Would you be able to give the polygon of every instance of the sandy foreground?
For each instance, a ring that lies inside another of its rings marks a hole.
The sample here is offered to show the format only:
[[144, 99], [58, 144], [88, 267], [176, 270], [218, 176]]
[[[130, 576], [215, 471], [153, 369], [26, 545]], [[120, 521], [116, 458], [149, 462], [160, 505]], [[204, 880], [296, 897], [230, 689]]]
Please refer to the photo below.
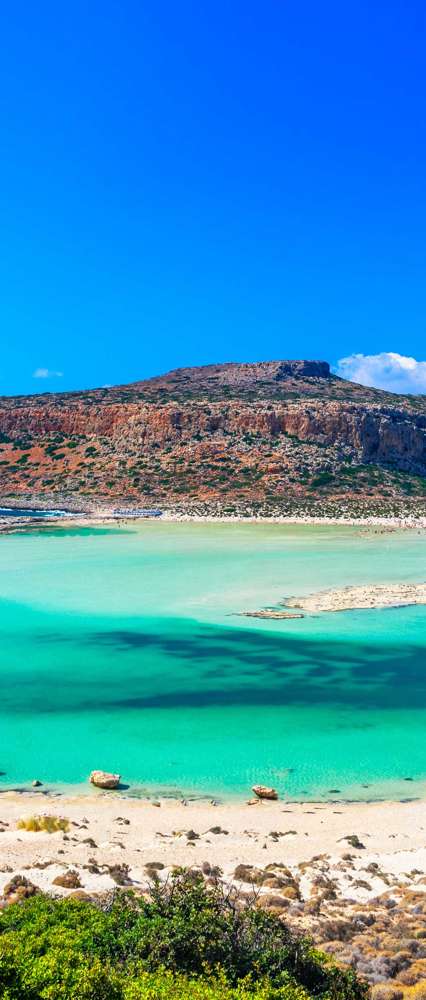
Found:
[[[412, 990], [426, 979], [426, 801], [348, 804], [336, 802], [299, 804], [276, 802], [214, 804], [161, 800], [155, 805], [152, 801], [125, 799], [118, 793], [55, 797], [7, 792], [0, 794], [0, 908], [20, 897], [16, 893], [33, 894], [35, 888], [56, 896], [73, 895], [102, 900], [120, 885], [139, 893], [149, 892], [154, 872], [160, 880], [168, 880], [175, 866], [198, 870], [207, 882], [223, 883], [226, 893], [231, 885], [240, 898], [279, 916], [294, 930], [310, 935], [317, 946], [357, 969], [371, 984], [387, 982], [397, 989], [397, 996], [412, 1000]], [[27, 832], [17, 827], [18, 818], [43, 813], [68, 818], [70, 827], [66, 833]]]
[[[68, 890], [52, 885], [54, 877], [70, 868], [78, 871], [82, 887], [89, 893], [112, 888], [116, 883], [107, 868], [125, 864], [129, 867], [129, 879], [137, 886], [146, 885], [147, 875], [146, 865], [155, 862], [164, 865], [164, 875], [175, 866], [219, 866], [226, 881], [234, 879], [237, 866], [243, 864], [262, 870], [269, 865], [285, 864], [297, 877], [300, 863], [309, 862], [318, 855], [326, 856], [328, 870], [337, 881], [339, 896], [361, 900], [373, 898], [389, 888], [381, 877], [365, 870], [373, 863], [394, 882], [409, 885], [426, 875], [426, 801], [387, 803], [296, 803], [271, 802], [212, 804], [171, 800], [148, 801], [127, 799], [114, 792], [91, 795], [48, 797], [40, 793], [5, 792], [0, 795], [0, 892], [13, 874], [23, 873], [42, 889], [62, 895]], [[18, 828], [19, 818], [45, 814], [66, 817], [70, 823], [68, 833], [29, 832]], [[306, 870], [302, 895], [308, 897], [315, 869], [313, 861], [311, 876]], [[102, 871], [94, 873], [85, 866], [94, 864]], [[358, 876], [369, 884], [357, 885]], [[409, 874], [415, 869], [419, 871], [416, 877]]]

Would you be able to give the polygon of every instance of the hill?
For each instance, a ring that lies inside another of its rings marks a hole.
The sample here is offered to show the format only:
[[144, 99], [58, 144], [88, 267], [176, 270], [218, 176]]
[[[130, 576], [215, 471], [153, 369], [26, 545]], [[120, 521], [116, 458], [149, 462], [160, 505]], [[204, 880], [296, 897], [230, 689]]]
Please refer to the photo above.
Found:
[[426, 396], [401, 396], [348, 382], [332, 374], [326, 361], [284, 361], [222, 364], [180, 369], [134, 384], [69, 393], [0, 398], [0, 460], [2, 497], [33, 498], [88, 505], [96, 503], [168, 506], [194, 510], [248, 511], [271, 513], [343, 509], [388, 512], [424, 512], [426, 505]]

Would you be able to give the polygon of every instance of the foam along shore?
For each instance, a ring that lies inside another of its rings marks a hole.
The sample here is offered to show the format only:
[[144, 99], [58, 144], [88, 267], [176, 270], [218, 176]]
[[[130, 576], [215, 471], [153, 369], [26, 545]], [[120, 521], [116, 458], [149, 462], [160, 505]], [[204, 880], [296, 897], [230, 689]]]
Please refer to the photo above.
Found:
[[426, 604], [426, 583], [416, 583], [412, 584], [400, 583], [389, 584], [350, 586], [333, 590], [322, 591], [300, 597], [291, 597], [282, 602], [285, 607], [299, 609], [308, 612], [331, 612], [351, 610], [409, 606]]

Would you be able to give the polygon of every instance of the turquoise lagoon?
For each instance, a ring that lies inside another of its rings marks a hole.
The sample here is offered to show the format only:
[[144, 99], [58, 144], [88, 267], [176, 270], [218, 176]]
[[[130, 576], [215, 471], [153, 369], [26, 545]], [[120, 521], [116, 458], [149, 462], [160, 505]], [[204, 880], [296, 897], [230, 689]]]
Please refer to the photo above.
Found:
[[287, 596], [352, 583], [425, 580], [426, 535], [412, 531], [380, 534], [360, 528], [146, 522], [124, 528], [82, 529], [65, 526], [0, 537], [0, 788], [28, 785], [35, 776], [52, 785], [81, 787], [94, 767], [120, 771], [131, 792], [244, 797], [253, 782], [273, 783], [288, 799], [412, 797], [426, 794], [426, 608], [419, 607], [326, 614], [279, 622], [240, 618], [233, 613], [275, 604]]

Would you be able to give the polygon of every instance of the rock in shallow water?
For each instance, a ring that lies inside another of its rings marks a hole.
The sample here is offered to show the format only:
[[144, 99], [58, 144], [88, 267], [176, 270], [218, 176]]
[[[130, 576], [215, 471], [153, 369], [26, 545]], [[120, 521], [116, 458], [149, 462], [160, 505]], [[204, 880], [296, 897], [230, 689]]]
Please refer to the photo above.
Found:
[[252, 790], [259, 799], [278, 800], [278, 794], [275, 789], [267, 786], [261, 785], [256, 785], [252, 787]]
[[90, 775], [90, 782], [96, 786], [105, 789], [112, 789], [117, 788], [120, 782], [121, 775], [107, 772], [100, 770], [93, 770]]

